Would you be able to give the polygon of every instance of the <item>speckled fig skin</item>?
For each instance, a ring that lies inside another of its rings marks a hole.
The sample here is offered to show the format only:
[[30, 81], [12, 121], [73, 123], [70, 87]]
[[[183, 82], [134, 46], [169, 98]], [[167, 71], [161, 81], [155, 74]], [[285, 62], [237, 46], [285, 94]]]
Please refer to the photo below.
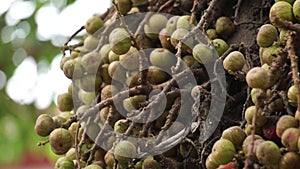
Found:
[[[264, 115], [263, 114], [263, 109], [259, 108], [256, 115], [256, 121], [255, 123], [257, 127], [260, 127], [264, 125], [267, 121], [267, 117]], [[247, 108], [245, 112], [245, 120], [246, 120], [248, 124], [252, 124], [252, 120], [255, 114], [256, 108], [256, 106], [251, 106]]]
[[274, 26], [270, 24], [266, 24], [264, 25], [260, 28], [256, 38], [257, 44], [261, 47], [268, 47], [270, 46], [277, 40], [278, 36], [278, 32], [275, 26]]
[[102, 27], [103, 27], [104, 23], [102, 19], [101, 20], [100, 16], [94, 16], [90, 18], [89, 18], [86, 23], [84, 27], [85, 27], [86, 31], [90, 34], [93, 34]]
[[222, 16], [218, 18], [215, 25], [216, 32], [222, 37], [226, 39], [227, 38], [233, 33], [235, 29], [235, 25], [234, 24], [230, 18], [225, 16]]
[[246, 135], [242, 128], [238, 126], [234, 126], [230, 127], [223, 131], [221, 138], [230, 140], [234, 145], [236, 150], [241, 149], [242, 147], [243, 142], [246, 137]]
[[170, 34], [168, 35], [172, 35], [172, 33], [176, 30], [177, 26], [176, 28], [177, 24], [177, 20], [179, 19], [179, 16], [172, 16], [168, 21], [166, 24], [166, 28], [168, 33]]
[[54, 169], [74, 169], [75, 167], [75, 166], [72, 160], [68, 158], [63, 156], [63, 157], [58, 158], [56, 162], [55, 161]]
[[[250, 147], [249, 145], [251, 144], [252, 140], [252, 136], [250, 135], [248, 136], [247, 136], [243, 142], [242, 149], [245, 155], [247, 155]], [[255, 135], [254, 138], [254, 140], [260, 140], [264, 141], [263, 138], [259, 135]], [[258, 144], [260, 141], [257, 141]], [[258, 145], [257, 143], [256, 145]]]
[[243, 54], [241, 52], [237, 51], [232, 51], [234, 52], [229, 53], [226, 58], [225, 58], [223, 62], [224, 68], [225, 70], [230, 71], [234, 71], [232, 72], [238, 71], [242, 69], [245, 63], [245, 59]]
[[171, 44], [170, 37], [171, 35], [168, 33], [167, 28], [163, 28], [159, 33], [159, 39], [162, 46], [162, 47], [171, 51], [174, 51], [175, 49], [173, 45]]
[[132, 143], [128, 141], [125, 140], [120, 142], [115, 146], [114, 151], [114, 155], [116, 160], [121, 163], [126, 163], [130, 161], [135, 157], [136, 153], [136, 146]]
[[166, 69], [170, 69], [172, 65], [173, 66], [176, 63], [177, 59], [175, 55], [173, 53], [166, 49], [162, 48], [156, 48], [151, 52], [149, 58], [150, 56], [150, 61], [152, 65], [162, 68]]
[[257, 146], [256, 152], [255, 150], [256, 157], [257, 157], [259, 161], [261, 161], [264, 165], [269, 166], [277, 165], [280, 159], [281, 155], [279, 147], [273, 142], [271, 141], [265, 141], [261, 143]]
[[298, 123], [296, 119], [293, 116], [289, 115], [285, 115], [281, 116], [276, 124], [276, 133], [278, 137], [281, 137], [283, 133], [286, 129], [294, 127], [298, 127]]
[[122, 55], [119, 56], [120, 63], [122, 66], [123, 67], [128, 70], [133, 70], [138, 69], [139, 65], [139, 57], [140, 57], [137, 49], [133, 47], [131, 47], [129, 51], [126, 54]]
[[211, 29], [206, 30], [206, 33], [209, 39], [213, 40], [217, 38], [218, 38], [218, 34], [217, 34], [216, 30], [211, 28]]
[[130, 11], [132, 7], [132, 1], [130, 0], [116, 0], [116, 4], [120, 13], [123, 15]]
[[193, 55], [196, 61], [197, 60], [199, 63], [204, 64], [205, 64], [215, 60], [216, 58], [213, 54], [212, 49], [210, 49], [210, 47], [202, 43], [198, 43], [200, 44], [195, 45], [193, 49]]
[[215, 160], [212, 156], [212, 154], [209, 154], [209, 155], [206, 160], [205, 163], [205, 165], [207, 169], [215, 169], [220, 165], [218, 164], [217, 164]]
[[51, 131], [55, 129], [55, 123], [53, 119], [50, 115], [46, 114], [41, 114], [37, 119], [35, 125], [34, 130], [35, 128], [35, 131], [38, 135], [43, 137], [48, 136], [51, 132]]
[[55, 154], [60, 155], [65, 154], [72, 146], [72, 137], [71, 132], [63, 128], [59, 128], [52, 131], [49, 136], [49, 141], [51, 148], [51, 149]]
[[112, 51], [117, 54], [120, 55], [125, 54], [130, 49], [131, 45], [131, 40], [129, 35], [126, 31], [125, 29], [121, 28], [116, 28], [110, 33], [109, 38], [109, 43]]
[[149, 19], [147, 23], [144, 25], [144, 29], [146, 36], [147, 36], [152, 39], [157, 40], [159, 35], [159, 33], [164, 27], [165, 29], [166, 23], [167, 25], [168, 20], [165, 15], [159, 14], [153, 14]]
[[298, 153], [294, 152], [288, 152], [282, 156], [279, 162], [279, 169], [299, 169], [300, 167], [300, 162], [299, 164], [300, 158], [300, 157]]
[[300, 21], [300, 0], [296, 0], [293, 5], [293, 13], [295, 17], [298, 21], [299, 23]]
[[226, 164], [232, 160], [234, 156], [236, 151], [234, 146], [232, 142], [226, 139], [220, 139], [213, 145], [212, 152], [212, 156], [215, 160], [216, 164], [220, 165], [222, 164]]
[[215, 48], [215, 49], [217, 52], [220, 58], [225, 52], [226, 52], [229, 47], [227, 43], [223, 40], [218, 38], [217, 38], [213, 40], [213, 44]]
[[298, 90], [295, 85], [291, 85], [293, 86], [289, 87], [287, 95], [289, 102], [292, 106], [297, 107], [298, 103], [298, 97], [297, 99], [298, 91]]
[[142, 165], [142, 169], [161, 169], [161, 167], [159, 163], [160, 162], [158, 162], [152, 157], [148, 157], [143, 161]]
[[284, 147], [285, 146], [290, 151], [292, 151], [297, 152], [298, 150], [298, 140], [300, 136], [300, 130], [297, 128], [291, 127], [293, 128], [289, 128], [284, 131], [281, 136], [281, 141]]
[[268, 76], [267, 71], [260, 67], [255, 67], [251, 69], [250, 70], [246, 75], [246, 81], [248, 85], [252, 88], [268, 89], [267, 88], [269, 87], [267, 83], [268, 83]]
[[269, 18], [270, 22], [275, 26], [279, 28], [282, 28], [282, 25], [276, 20], [278, 19], [286, 21], [291, 21], [291, 23], [294, 19], [293, 13], [293, 9], [292, 5], [287, 2], [283, 1], [279, 1], [272, 5], [271, 10], [270, 8]]
[[[189, 32], [189, 31], [185, 29], [180, 28], [178, 29], [177, 29], [172, 33], [171, 38], [171, 45], [172, 43], [173, 47], [176, 47], [178, 45], [179, 41], [183, 39], [185, 35], [186, 36]], [[189, 37], [189, 38], [182, 42], [182, 46], [181, 47], [183, 51], [185, 51], [191, 48], [193, 44], [193, 37]]]
[[66, 111], [70, 111], [72, 110], [74, 106], [73, 103], [73, 99], [71, 94], [67, 93], [62, 93], [64, 94], [60, 94], [57, 98], [57, 101], [59, 110], [63, 112]]

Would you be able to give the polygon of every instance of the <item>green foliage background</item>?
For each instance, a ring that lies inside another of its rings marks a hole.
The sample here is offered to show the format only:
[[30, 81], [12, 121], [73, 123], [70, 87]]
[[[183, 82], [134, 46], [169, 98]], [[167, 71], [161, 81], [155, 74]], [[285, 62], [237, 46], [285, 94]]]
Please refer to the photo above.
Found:
[[[5, 88], [0, 90], [0, 151], [1, 149], [0, 158], [0, 169], [2, 165], [16, 163], [20, 162], [27, 153], [34, 154], [38, 157], [41, 156], [41, 153], [53, 159], [56, 157], [52, 153], [49, 148], [37, 147], [36, 143], [42, 139], [48, 139], [46, 138], [41, 138], [34, 133], [34, 124], [37, 116], [42, 113], [51, 113], [56, 111], [54, 104], [45, 110], [37, 110], [34, 105], [21, 105], [15, 102], [8, 97], [5, 91]], [[45, 5], [51, 3], [55, 0], [34, 0], [36, 7], [34, 13], [28, 18], [21, 20], [27, 22], [31, 28], [30, 32], [26, 38], [25, 38], [23, 43], [14, 43], [19, 40], [17, 38], [15, 42], [4, 43], [1, 39], [0, 44], [0, 70], [4, 71], [8, 80], [13, 74], [16, 67], [13, 63], [12, 57], [15, 51], [19, 48], [24, 48], [28, 56], [33, 56], [37, 63], [41, 60], [45, 60], [50, 64], [53, 58], [60, 53], [59, 48], [53, 46], [53, 44], [49, 41], [42, 42], [38, 40], [36, 35], [37, 27], [35, 20], [35, 16], [38, 10]], [[5, 20], [7, 11], [0, 16], [0, 31], [7, 26]], [[74, 0], [66, 0], [65, 5], [61, 7], [61, 10], [74, 2]]]

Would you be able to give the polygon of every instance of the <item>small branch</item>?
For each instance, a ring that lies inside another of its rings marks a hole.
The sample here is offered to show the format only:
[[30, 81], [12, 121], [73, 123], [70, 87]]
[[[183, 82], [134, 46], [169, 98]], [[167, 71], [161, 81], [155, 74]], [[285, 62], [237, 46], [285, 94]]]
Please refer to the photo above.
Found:
[[[298, 58], [295, 53], [294, 39], [296, 35], [296, 32], [290, 32], [289, 36], [287, 38], [287, 49], [289, 57], [291, 61], [291, 65], [294, 84], [298, 91], [300, 91], [299, 80], [300, 82], [299, 77], [298, 72], [299, 74], [298, 62]], [[300, 92], [298, 92], [297, 99], [298, 102], [297, 111], [300, 111]]]
[[218, 2], [221, 2], [218, 0], [212, 0], [209, 5], [205, 12], [202, 16], [197, 26], [199, 28], [204, 32], [205, 32], [206, 28], [207, 30], [208, 25], [207, 21], [211, 16], [215, 10], [215, 7]]
[[234, 17], [234, 22], [235, 24], [238, 23], [240, 9], [242, 1], [243, 0], [238, 0], [237, 4], [234, 6], [235, 10]]
[[275, 22], [279, 24], [281, 28], [290, 30], [294, 31], [298, 33], [300, 33], [300, 24], [296, 23], [298, 24], [293, 24], [292, 22], [279, 19], [280, 18], [275, 18]]
[[67, 41], [63, 46], [62, 48], [63, 56], [65, 56], [65, 51], [68, 46], [68, 43], [79, 33], [84, 29], [86, 28], [83, 26], [81, 26], [76, 32], [71, 35]]
[[37, 144], [37, 146], [44, 146], [49, 143], [49, 140], [45, 140], [47, 141], [39, 141]]
[[192, 24], [196, 21], [196, 16], [197, 10], [196, 10], [198, 6], [199, 3], [198, 0], [194, 0], [192, 9], [191, 10], [191, 16], [189, 21], [191, 25]]

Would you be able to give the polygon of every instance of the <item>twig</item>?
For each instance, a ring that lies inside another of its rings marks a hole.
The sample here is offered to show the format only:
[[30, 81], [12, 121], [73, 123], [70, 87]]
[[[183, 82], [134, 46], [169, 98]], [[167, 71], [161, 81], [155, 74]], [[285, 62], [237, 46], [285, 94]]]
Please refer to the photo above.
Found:
[[37, 146], [44, 146], [51, 141], [48, 140], [44, 140], [46, 141], [39, 141], [37, 144]]
[[238, 22], [238, 18], [241, 5], [242, 1], [243, 0], [238, 0], [237, 4], [234, 6], [235, 10], [234, 17], [234, 23], [237, 24]]
[[294, 84], [298, 92], [297, 99], [298, 102], [297, 111], [300, 111], [300, 93], [299, 78], [298, 71], [299, 73], [298, 62], [298, 58], [295, 53], [294, 44], [294, 39], [296, 35], [296, 32], [290, 32], [289, 36], [287, 38], [287, 49], [289, 57], [291, 61], [291, 65]]
[[208, 26], [207, 19], [211, 17], [211, 16], [215, 10], [215, 7], [218, 2], [221, 2], [218, 0], [212, 0], [209, 5], [205, 12], [202, 16], [197, 26], [199, 28], [204, 32], [206, 31], [204, 30], [206, 30]]
[[196, 16], [197, 10], [196, 10], [198, 6], [199, 3], [198, 0], [194, 0], [192, 9], [191, 10], [191, 16], [189, 21], [191, 25], [192, 24], [194, 23], [195, 20], [196, 22]]
[[286, 29], [297, 32], [298, 33], [300, 33], [300, 24], [296, 23], [298, 24], [293, 24], [292, 22], [284, 20], [278, 19], [280, 18], [275, 18], [275, 22], [279, 24], [281, 28]]
[[79, 33], [84, 29], [86, 28], [83, 26], [81, 26], [76, 32], [72, 34], [64, 45], [62, 49], [63, 50], [62, 53], [63, 51], [63, 56], [65, 56], [65, 50], [68, 45], [69, 42]]

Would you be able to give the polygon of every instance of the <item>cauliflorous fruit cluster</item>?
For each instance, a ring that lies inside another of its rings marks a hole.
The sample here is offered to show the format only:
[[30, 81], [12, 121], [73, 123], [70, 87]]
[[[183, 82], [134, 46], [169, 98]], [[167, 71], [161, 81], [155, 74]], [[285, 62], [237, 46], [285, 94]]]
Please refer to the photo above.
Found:
[[[72, 80], [68, 91], [57, 96], [57, 106], [60, 114], [42, 114], [36, 119], [35, 131], [39, 136], [48, 138], [39, 145], [49, 143], [53, 152], [60, 156], [55, 163], [56, 169], [126, 169], [200, 168], [215, 169], [261, 168], [273, 169], [300, 169], [300, 132], [299, 123], [300, 117], [299, 102], [299, 81], [298, 62], [300, 38], [300, 0], [277, 0], [267, 5], [260, 1], [264, 7], [259, 6], [261, 18], [254, 21], [239, 22], [239, 8], [252, 7], [247, 1], [229, 2], [223, 0], [197, 1], [180, 0], [176, 1], [166, 0], [159, 1], [137, 0], [113, 0], [113, 5], [106, 13], [90, 17], [84, 26], [86, 33], [79, 44], [64, 46], [60, 67], [66, 77]], [[222, 104], [211, 102], [214, 96], [225, 102], [225, 108], [209, 114], [211, 110], [217, 109]], [[257, 36], [252, 37], [245, 33], [246, 28]], [[252, 39], [252, 43], [244, 43], [243, 39]], [[266, 8], [269, 16], [264, 16]], [[217, 120], [217, 113], [222, 115]], [[203, 142], [202, 137], [208, 137]], [[214, 86], [221, 86], [219, 90]], [[221, 94], [227, 97], [222, 99]]]

